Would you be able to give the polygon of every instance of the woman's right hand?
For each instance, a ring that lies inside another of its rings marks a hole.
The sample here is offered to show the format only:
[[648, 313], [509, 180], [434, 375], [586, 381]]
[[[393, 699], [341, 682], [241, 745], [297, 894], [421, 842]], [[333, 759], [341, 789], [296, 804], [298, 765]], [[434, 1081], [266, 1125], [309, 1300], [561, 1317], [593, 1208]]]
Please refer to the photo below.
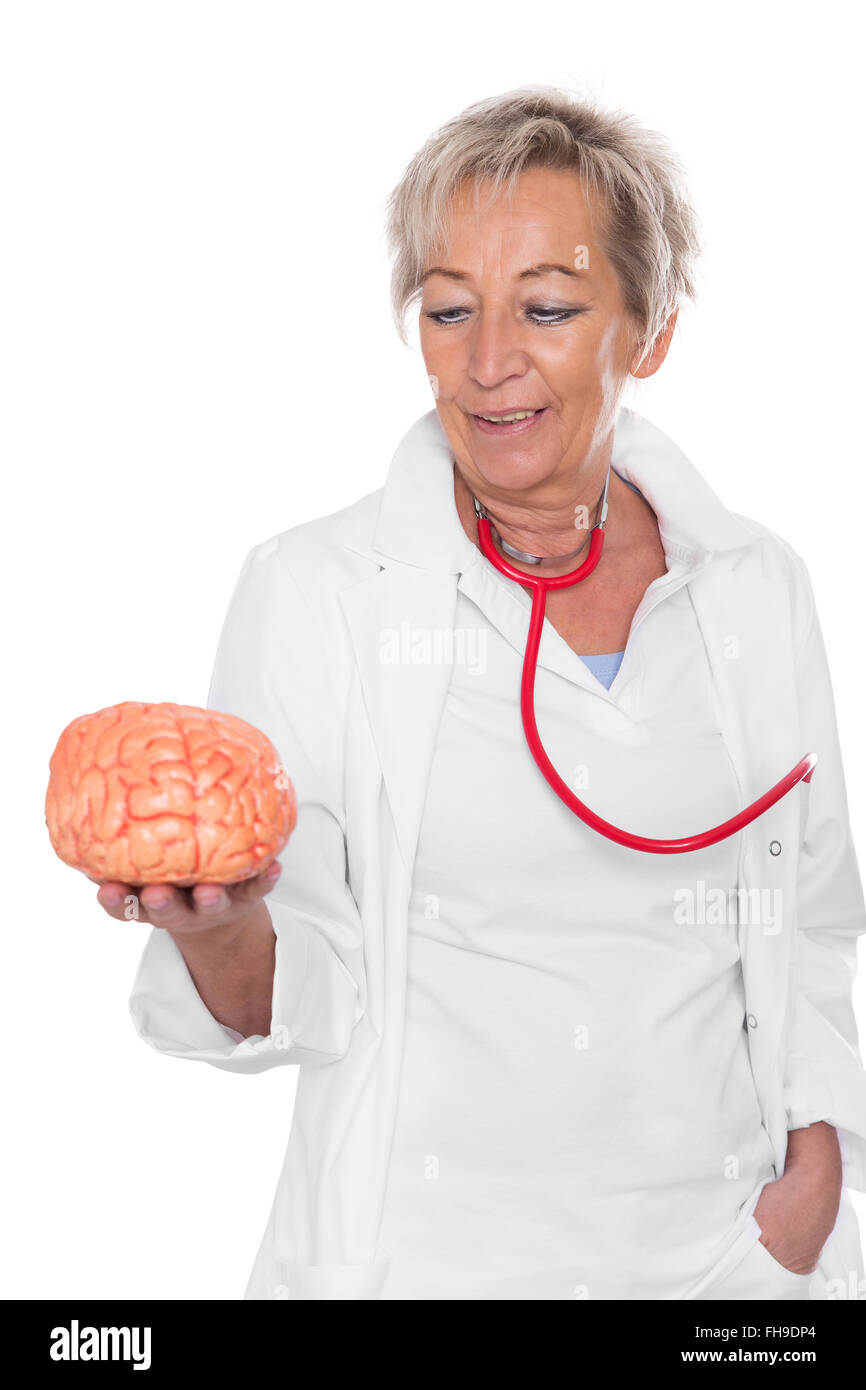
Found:
[[256, 914], [260, 904], [279, 878], [282, 866], [274, 860], [264, 872], [238, 883], [219, 884], [203, 882], [183, 889], [169, 883], [128, 884], [116, 881], [100, 882], [97, 893], [97, 902], [113, 918], [123, 921], [139, 921], [168, 930], [171, 935], [188, 936], [217, 928], [240, 927]]

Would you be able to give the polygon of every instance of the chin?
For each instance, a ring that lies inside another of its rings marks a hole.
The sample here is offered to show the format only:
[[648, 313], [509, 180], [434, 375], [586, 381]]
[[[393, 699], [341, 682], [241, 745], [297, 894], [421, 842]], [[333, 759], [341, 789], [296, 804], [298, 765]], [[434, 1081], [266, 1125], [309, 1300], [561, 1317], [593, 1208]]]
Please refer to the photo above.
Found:
[[508, 459], [500, 457], [488, 458], [477, 452], [472, 459], [473, 468], [491, 488], [519, 493], [541, 485], [555, 475], [559, 459], [540, 459], [534, 455], [515, 456]]

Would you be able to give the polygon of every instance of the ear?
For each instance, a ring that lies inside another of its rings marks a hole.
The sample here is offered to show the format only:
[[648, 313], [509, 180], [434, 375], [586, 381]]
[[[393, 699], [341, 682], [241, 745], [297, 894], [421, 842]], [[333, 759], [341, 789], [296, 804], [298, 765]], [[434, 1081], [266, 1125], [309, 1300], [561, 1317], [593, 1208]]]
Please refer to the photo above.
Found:
[[[649, 355], [639, 367], [630, 369], [629, 374], [639, 379], [650, 377], [658, 370], [666, 358], [678, 316], [678, 307], [669, 316], [661, 332], [658, 336]], [[633, 359], [636, 363], [640, 355], [641, 341]]]

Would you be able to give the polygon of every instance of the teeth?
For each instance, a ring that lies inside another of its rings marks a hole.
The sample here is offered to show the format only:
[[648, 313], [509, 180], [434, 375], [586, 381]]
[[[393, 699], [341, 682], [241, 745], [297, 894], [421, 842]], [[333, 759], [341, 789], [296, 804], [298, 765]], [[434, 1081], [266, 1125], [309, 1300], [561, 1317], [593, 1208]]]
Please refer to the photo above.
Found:
[[507, 415], [499, 416], [481, 415], [482, 418], [494, 423], [507, 423], [522, 420], [530, 417], [538, 411], [525, 411]]

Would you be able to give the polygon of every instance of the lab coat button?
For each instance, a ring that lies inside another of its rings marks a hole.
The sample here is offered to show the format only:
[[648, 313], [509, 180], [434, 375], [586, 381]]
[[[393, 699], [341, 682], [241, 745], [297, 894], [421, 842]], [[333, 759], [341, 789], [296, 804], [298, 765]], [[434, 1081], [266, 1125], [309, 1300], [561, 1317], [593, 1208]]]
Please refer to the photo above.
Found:
[[757, 1020], [755, 1016], [751, 1013], [747, 1015], [747, 1022], [749, 1027], [753, 1028], [757, 1027]]
[[769, 848], [772, 855], [777, 856], [781, 853], [782, 848], [781, 844], [777, 839], [770, 842]]

